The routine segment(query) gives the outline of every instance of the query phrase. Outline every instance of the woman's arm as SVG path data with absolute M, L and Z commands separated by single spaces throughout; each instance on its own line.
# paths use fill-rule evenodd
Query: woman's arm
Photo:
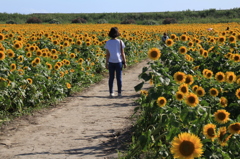
M 126 60 L 126 56 L 123 48 L 122 47 L 121 54 L 122 58 L 124 67 L 125 69 L 127 67 Z
M 110 54 L 109 50 L 107 48 L 106 53 L 106 69 L 108 69 L 108 66 Z

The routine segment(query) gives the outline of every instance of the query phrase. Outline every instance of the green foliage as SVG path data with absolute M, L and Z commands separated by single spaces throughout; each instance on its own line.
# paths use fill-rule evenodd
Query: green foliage
M 213 9 L 198 11 L 191 11 L 191 10 L 172 12 L 154 12 L 132 13 L 71 13 L 67 14 L 59 13 L 35 13 L 26 15 L 15 13 L 14 14 L 0 13 L 0 22 L 5 23 L 10 19 L 15 22 L 19 24 L 21 23 L 25 23 L 28 18 L 32 17 L 36 17 L 42 20 L 42 22 L 47 23 L 52 19 L 57 19 L 63 23 L 71 23 L 73 19 L 80 17 L 84 19 L 89 23 L 98 23 L 98 19 L 105 19 L 109 23 L 120 23 L 127 19 L 131 19 L 141 24 L 149 20 L 153 20 L 157 22 L 163 21 L 167 18 L 173 18 L 179 23 L 207 23 L 211 22 L 214 23 L 218 23 L 239 22 L 240 12 L 240 8 L 235 8 L 227 10 L 219 10 Z

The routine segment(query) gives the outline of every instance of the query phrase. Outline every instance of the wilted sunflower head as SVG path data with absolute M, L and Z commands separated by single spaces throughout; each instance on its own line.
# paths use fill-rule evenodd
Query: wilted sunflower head
M 226 137 L 226 132 L 227 134 L 226 127 L 220 127 L 218 134 L 218 141 L 221 146 L 227 146 L 227 143 L 230 138 L 232 135 L 233 134 L 231 134 Z
M 214 117 L 215 121 L 219 123 L 220 124 L 224 124 L 228 122 L 229 121 L 229 117 L 230 113 L 225 110 L 218 110 L 214 113 Z
M 200 157 L 203 152 L 202 146 L 204 145 L 201 142 L 199 137 L 195 135 L 190 133 L 185 132 L 180 134 L 179 133 L 178 137 L 174 137 L 174 138 L 172 142 L 171 152 L 174 156 L 174 158 L 186 158 L 191 159 Z
M 161 54 L 160 50 L 157 48 L 153 48 L 149 50 L 148 53 L 148 57 L 153 60 L 158 60 L 160 58 Z

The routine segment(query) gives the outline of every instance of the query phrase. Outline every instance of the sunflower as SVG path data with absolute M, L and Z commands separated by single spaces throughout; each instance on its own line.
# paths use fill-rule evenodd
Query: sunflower
M 35 63 L 37 64 L 41 63 L 41 59 L 38 57 L 34 59 Z
M 37 56 L 42 56 L 42 51 L 41 50 L 37 50 L 36 53 Z
M 236 36 L 237 40 L 240 41 L 240 33 L 237 35 Z
M 206 50 L 205 49 L 202 56 L 205 58 L 209 57 L 208 56 L 208 51 Z
M 240 55 L 238 54 L 234 54 L 232 60 L 235 62 L 240 62 Z
M 215 75 L 215 79 L 219 82 L 224 82 L 225 80 L 225 74 L 222 72 L 217 72 Z
M 187 94 L 189 92 L 188 88 L 188 84 L 185 83 L 181 84 L 178 88 L 178 90 L 184 94 Z
M 237 89 L 235 94 L 238 99 L 240 99 L 240 88 L 238 89 Z
M 189 93 L 186 97 L 186 101 L 187 105 L 191 106 L 192 107 L 196 107 L 199 102 L 198 96 L 197 95 L 193 93 Z
M 167 46 L 172 46 L 174 44 L 173 39 L 167 39 L 165 42 Z
M 227 146 L 227 143 L 230 138 L 232 135 L 233 134 L 231 134 L 226 137 L 227 132 L 226 127 L 220 127 L 218 135 L 218 141 L 221 146 Z
M 141 95 L 146 96 L 148 95 L 148 91 L 146 90 L 141 90 L 140 93 Z
M 232 35 L 233 36 L 230 36 L 228 40 L 229 40 L 230 43 L 236 43 L 236 37 Z
M 149 50 L 148 53 L 148 57 L 153 60 L 158 60 L 160 58 L 161 54 L 160 50 L 157 48 L 153 48 Z
M 30 58 L 31 56 L 32 58 L 32 52 L 27 52 L 26 55 L 26 57 Z
M 69 90 L 71 88 L 71 84 L 70 83 L 66 83 L 66 86 Z
M 188 42 L 188 46 L 191 47 L 195 46 L 194 45 L 194 43 L 195 42 L 192 41 Z
M 64 77 L 64 75 L 65 75 L 63 71 L 60 71 L 60 77 Z
M 76 56 L 76 54 L 75 53 L 71 53 L 70 56 L 70 58 L 75 58 Z
M 229 113 L 225 110 L 216 110 L 218 111 L 214 113 L 214 115 L 215 121 L 216 121 L 221 124 L 224 124 L 228 122 L 230 113 Z
M 11 72 L 15 71 L 17 67 L 15 63 L 12 63 L 10 66 L 10 70 Z
M 192 88 L 193 92 L 197 92 L 196 91 L 199 86 L 198 85 L 194 85 Z
M 214 97 L 218 96 L 219 92 L 216 88 L 212 88 L 209 90 L 209 94 Z
M 217 137 L 216 130 L 216 125 L 212 124 L 208 124 L 204 126 L 203 129 L 203 134 L 204 134 L 206 138 L 213 140 L 212 141 Z
M 20 63 L 24 61 L 23 55 L 19 55 L 21 56 L 17 56 L 19 57 L 17 58 Z
M 232 134 L 240 134 L 240 123 L 238 122 L 236 123 L 234 123 L 228 126 L 228 131 Z
M 84 61 L 81 57 L 80 59 L 79 57 L 78 62 L 82 64 Z
M 205 95 L 205 91 L 203 87 L 199 86 L 196 91 L 197 96 L 199 97 L 203 97 Z
M 236 80 L 236 82 L 239 86 L 240 85 L 240 78 Z
M 29 84 L 32 84 L 33 82 L 34 81 L 30 78 L 25 79 L 27 80 Z
M 157 105 L 160 107 L 164 107 L 166 105 L 167 101 L 165 97 L 158 97 L 157 101 Z
M 185 46 L 181 46 L 178 50 L 179 53 L 182 54 L 186 54 L 187 52 L 187 48 Z
M 18 72 L 19 75 L 24 75 L 24 70 L 23 69 L 19 69 Z
M 50 63 L 46 63 L 48 70 L 51 70 L 52 69 L 52 65 Z
M 8 56 L 8 57 L 12 58 L 15 57 L 15 54 L 13 50 L 9 49 L 6 51 L 6 52 Z
M 187 41 L 188 39 L 187 35 L 184 34 L 180 36 L 180 40 L 183 41 Z
M 208 79 L 211 79 L 213 75 L 213 72 L 211 70 L 207 70 L 205 73 L 204 77 Z
M 4 34 L 0 34 L 0 41 L 3 41 L 5 39 L 5 35 Z
M 56 70 L 60 69 L 60 67 L 57 63 L 56 65 L 55 63 L 54 68 Z
M 82 45 L 82 41 L 81 40 L 77 40 L 76 43 L 78 45 Z
M 175 97 L 176 95 L 176 99 L 179 101 L 183 100 L 184 99 L 184 95 L 181 91 L 177 91 Z
M 21 49 L 23 46 L 23 44 L 19 41 L 18 41 L 14 43 L 14 48 L 17 49 Z
M 231 71 L 225 73 L 225 81 L 228 83 L 234 83 L 236 80 L 237 79 L 235 73 L 233 72 L 229 72 Z
M 176 72 L 174 75 L 174 79 L 178 84 L 183 83 L 185 82 L 186 74 L 182 72 Z
M 4 52 L 2 51 L 0 51 L 0 60 L 4 60 L 6 56 Z
M 226 37 L 224 36 L 220 36 L 218 39 L 218 40 L 220 43 L 224 43 L 226 39 Z
M 178 158 L 191 159 L 199 157 L 201 157 L 202 153 L 203 153 L 203 149 L 202 148 L 203 144 L 201 142 L 199 137 L 195 135 L 190 133 L 185 132 L 180 134 L 179 133 L 178 137 L 174 137 L 173 141 L 172 142 L 171 152 L 174 156 L 174 158 Z
M 171 33 L 170 38 L 174 40 L 175 39 L 178 37 L 174 34 L 172 34 Z
M 191 85 L 194 81 L 194 80 L 193 76 L 189 74 L 190 75 L 186 75 L 185 82 L 186 84 Z

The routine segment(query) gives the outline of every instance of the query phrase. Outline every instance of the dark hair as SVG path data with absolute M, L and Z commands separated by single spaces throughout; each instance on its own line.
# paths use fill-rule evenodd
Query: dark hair
M 112 27 L 111 30 L 110 30 L 108 35 L 112 38 L 116 38 L 116 37 L 120 36 L 120 34 L 117 27 Z

